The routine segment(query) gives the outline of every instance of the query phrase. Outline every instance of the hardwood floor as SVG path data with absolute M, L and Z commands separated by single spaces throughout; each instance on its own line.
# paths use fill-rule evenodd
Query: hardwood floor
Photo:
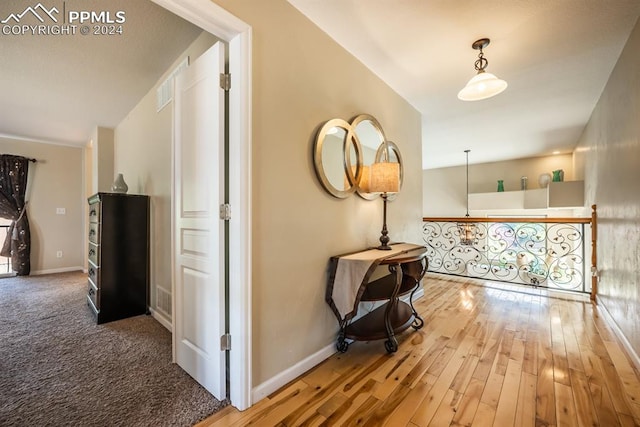
M 640 426 L 640 377 L 613 333 L 594 306 L 589 303 L 513 292 L 474 285 L 471 281 L 448 280 L 429 275 L 425 280 L 425 296 L 416 302 L 416 308 L 426 322 L 420 331 L 408 330 L 399 337 L 399 350 L 391 356 L 385 352 L 383 341 L 354 342 L 345 354 L 338 353 L 244 412 L 228 407 L 204 421 L 198 426 L 324 426 L 339 425 L 396 426 Z

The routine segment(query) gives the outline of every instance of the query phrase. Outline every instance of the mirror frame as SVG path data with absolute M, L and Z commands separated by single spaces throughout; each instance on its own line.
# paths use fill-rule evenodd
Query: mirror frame
M 346 198 L 356 190 L 354 183 L 362 175 L 362 152 L 357 142 L 355 144 L 350 140 L 351 130 L 351 125 L 343 119 L 331 119 L 324 124 L 319 130 L 314 143 L 314 165 L 317 176 L 323 188 L 333 196 L 337 198 Z M 336 188 L 329 180 L 325 172 L 324 166 L 322 162 L 322 151 L 325 138 L 328 134 L 329 130 L 334 128 L 340 128 L 345 130 L 345 136 L 342 143 L 343 161 L 343 169 L 346 175 L 346 180 L 348 187 L 343 190 Z M 355 145 L 357 160 L 357 165 L 355 178 L 348 162 L 350 158 L 350 151 L 351 145 Z
M 376 160 L 381 146 L 386 139 L 384 132 L 381 125 L 376 118 L 368 114 L 360 114 L 352 119 L 351 124 L 351 132 L 353 136 L 357 141 L 361 148 L 362 146 L 357 133 L 357 126 L 364 121 L 370 121 L 375 131 L 378 135 L 380 139 L 376 153 Z M 366 200 L 374 200 L 381 195 L 378 193 L 371 193 L 363 191 L 357 183 L 359 183 L 359 178 L 355 181 L 357 194 L 362 198 Z M 362 161 L 360 165 L 365 166 Z

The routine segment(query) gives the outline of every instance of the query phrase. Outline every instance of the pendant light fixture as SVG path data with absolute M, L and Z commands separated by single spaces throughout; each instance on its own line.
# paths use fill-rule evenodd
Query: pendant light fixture
M 459 231 L 460 237 L 460 244 L 469 246 L 473 244 L 475 240 L 476 236 L 476 224 L 472 222 L 467 221 L 463 222 L 459 222 L 457 225 Z M 470 150 L 465 150 L 466 156 L 466 214 L 465 218 L 469 219 L 469 187 L 468 158 Z
M 506 82 L 498 78 L 494 75 L 485 71 L 488 64 L 488 59 L 484 58 L 483 49 L 489 45 L 491 39 L 483 38 L 475 41 L 472 45 L 472 48 L 480 51 L 478 58 L 475 62 L 475 67 L 477 73 L 458 94 L 459 99 L 465 101 L 475 101 L 489 98 L 498 94 L 505 90 L 507 86 Z

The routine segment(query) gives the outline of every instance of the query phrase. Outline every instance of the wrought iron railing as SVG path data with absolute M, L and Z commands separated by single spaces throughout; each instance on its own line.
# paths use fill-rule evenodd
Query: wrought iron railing
M 429 271 L 562 290 L 591 293 L 595 296 L 595 282 L 588 279 L 595 270 L 595 248 L 588 244 L 590 240 L 595 244 L 595 234 L 588 225 L 595 225 L 595 207 L 593 218 L 423 218 L 423 238 L 428 249 Z M 471 245 L 461 245 L 459 223 L 472 222 L 476 225 L 475 236 Z

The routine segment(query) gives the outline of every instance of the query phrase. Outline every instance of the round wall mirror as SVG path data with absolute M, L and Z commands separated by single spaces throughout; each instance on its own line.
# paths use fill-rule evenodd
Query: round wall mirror
M 341 119 L 332 119 L 325 123 L 318 132 L 315 142 L 314 151 L 314 164 L 317 176 L 323 187 L 332 195 L 338 198 L 345 198 L 355 191 L 354 181 L 363 173 L 358 166 L 362 164 L 360 149 L 349 136 L 351 127 L 349 123 Z M 351 170 L 355 165 L 355 170 Z
M 369 168 L 375 160 L 378 148 L 386 138 L 379 122 L 372 116 L 367 114 L 363 114 L 355 117 L 352 121 L 353 138 L 357 139 L 361 147 L 363 160 L 362 165 L 363 172 L 362 179 L 357 180 L 356 191 L 359 196 L 367 200 L 373 200 L 380 196 L 376 193 L 370 193 L 368 189 L 369 173 Z

